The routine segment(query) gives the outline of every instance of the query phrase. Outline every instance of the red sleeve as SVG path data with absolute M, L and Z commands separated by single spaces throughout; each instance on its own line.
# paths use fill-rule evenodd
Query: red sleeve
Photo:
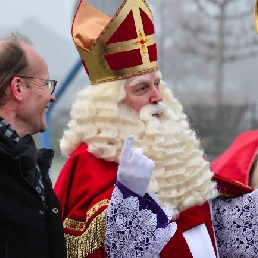
M 115 184 L 118 164 L 114 162 L 110 162 L 94 157 L 87 149 L 87 145 L 84 143 L 78 147 L 64 165 L 57 179 L 54 189 L 61 203 L 64 228 L 68 252 L 69 256 L 77 257 L 76 255 L 83 253 L 86 258 L 89 254 L 96 255 L 91 257 L 103 257 L 102 253 L 104 252 L 103 244 L 105 231 L 105 216 L 107 207 Z

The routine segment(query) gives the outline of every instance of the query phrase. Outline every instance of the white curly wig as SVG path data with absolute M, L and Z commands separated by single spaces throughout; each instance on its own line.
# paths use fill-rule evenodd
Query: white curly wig
M 163 97 L 163 101 L 155 105 L 146 105 L 139 113 L 131 109 L 126 105 L 125 96 L 125 88 L 126 80 L 118 81 L 89 86 L 78 93 L 77 99 L 72 107 L 71 114 L 71 120 L 68 124 L 66 129 L 60 142 L 61 151 L 63 155 L 68 156 L 83 142 L 87 143 L 89 152 L 98 157 L 106 160 L 119 162 L 120 153 L 126 136 L 133 134 L 135 136 L 133 147 L 139 147 L 143 148 L 144 154 L 150 158 L 155 162 L 155 168 L 148 189 L 148 193 L 157 193 L 160 205 L 166 207 L 173 208 L 175 216 L 180 212 L 195 205 L 201 205 L 207 200 L 211 199 L 217 196 L 216 183 L 212 181 L 213 172 L 211 172 L 209 163 L 204 160 L 204 155 L 194 131 L 190 129 L 187 117 L 183 112 L 182 107 L 162 80 L 160 84 L 160 91 Z M 162 116 L 158 119 L 151 115 L 162 112 Z

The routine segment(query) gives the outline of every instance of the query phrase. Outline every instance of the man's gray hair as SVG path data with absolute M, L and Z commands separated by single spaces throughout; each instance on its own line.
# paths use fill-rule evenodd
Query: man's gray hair
M 0 39 L 0 40 L 13 41 L 11 42 L 23 43 L 28 45 L 33 46 L 33 44 L 30 38 L 16 30 L 17 31 L 7 33 L 4 37 Z
M 29 64 L 28 60 L 27 55 L 22 45 L 24 44 L 32 46 L 32 41 L 28 37 L 21 33 L 17 31 L 11 32 L 6 35 L 0 39 L 0 105 L 4 104 L 4 99 L 6 95 L 6 89 L 11 83 L 14 77 L 19 75 L 29 69 Z

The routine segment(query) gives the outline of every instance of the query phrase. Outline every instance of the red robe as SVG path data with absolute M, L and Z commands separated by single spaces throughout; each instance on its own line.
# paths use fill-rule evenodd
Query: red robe
M 117 172 L 118 164 L 114 162 L 109 162 L 95 157 L 87 151 L 87 146 L 84 142 L 75 150 L 62 169 L 55 185 L 54 189 L 62 205 L 62 214 L 64 222 L 64 228 L 69 258 L 87 257 L 94 258 L 106 257 L 103 241 L 105 236 L 105 216 L 107 207 L 113 191 Z M 175 234 L 163 249 L 160 255 L 161 258 L 171 257 L 172 252 L 174 257 L 193 258 L 182 233 L 190 229 L 203 223 L 206 225 L 216 254 L 215 242 L 208 202 L 200 207 L 196 206 L 191 208 L 181 213 L 176 221 L 178 227 Z M 230 190 L 226 193 L 235 195 L 234 191 L 238 192 L 237 187 L 232 189 L 228 187 Z M 242 189 L 244 193 L 248 191 L 246 189 Z M 221 188 L 225 189 L 222 183 Z M 219 181 L 223 182 L 220 177 Z
M 250 171 L 254 162 L 255 158 L 258 153 L 258 130 L 254 130 L 252 131 L 248 131 L 239 135 L 228 149 L 221 155 L 211 163 L 211 167 L 214 172 L 219 175 L 239 182 L 246 185 L 250 185 Z

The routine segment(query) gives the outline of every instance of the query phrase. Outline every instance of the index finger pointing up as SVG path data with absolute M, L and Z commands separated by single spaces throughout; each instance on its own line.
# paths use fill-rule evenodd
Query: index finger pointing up
M 121 158 L 126 161 L 129 161 L 131 153 L 132 146 L 134 138 L 134 136 L 132 135 L 128 136 L 127 136 L 124 143 L 123 148 L 121 152 L 121 154 L 120 161 L 121 159 Z

